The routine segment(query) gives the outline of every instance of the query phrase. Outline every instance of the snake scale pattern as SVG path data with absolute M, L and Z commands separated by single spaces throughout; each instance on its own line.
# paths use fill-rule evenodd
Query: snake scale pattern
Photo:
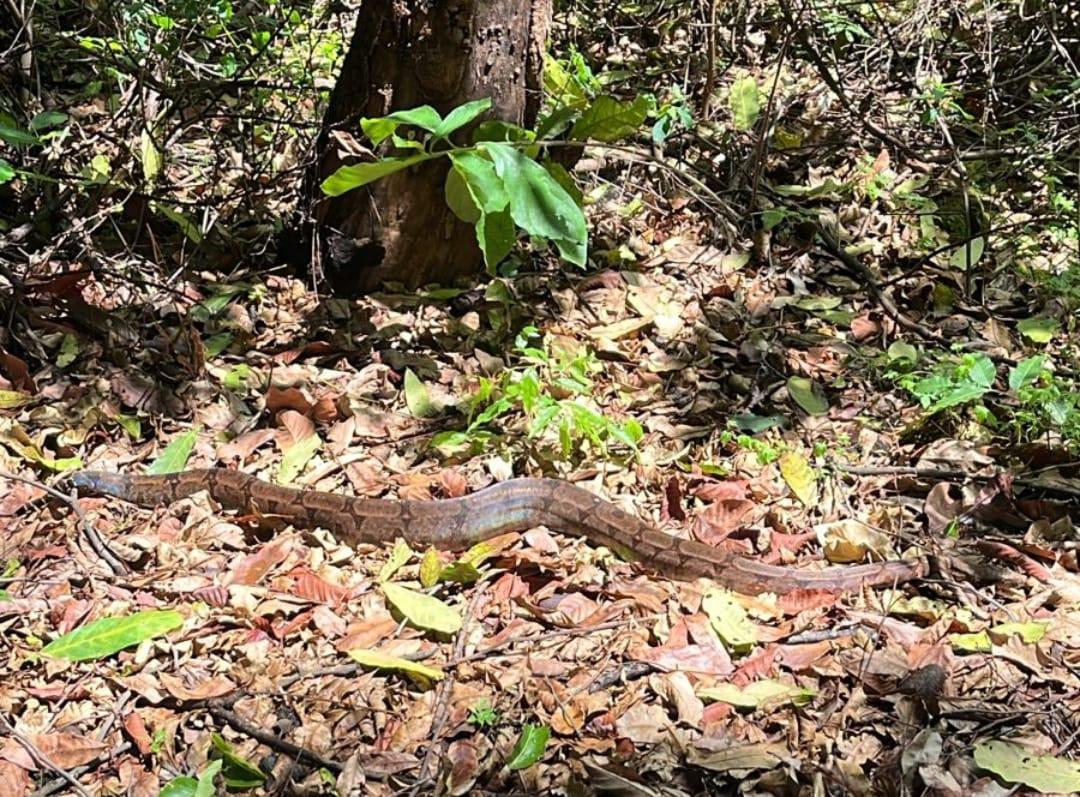
M 799 589 L 856 590 L 864 586 L 894 585 L 926 575 L 925 562 L 908 560 L 810 570 L 769 565 L 692 540 L 678 538 L 657 529 L 582 488 L 556 479 L 520 478 L 502 482 L 461 498 L 427 501 L 368 499 L 274 485 L 237 471 L 225 469 L 201 469 L 165 475 L 129 475 L 106 472 L 85 471 L 72 475 L 72 482 L 80 491 L 110 496 L 145 507 L 164 506 L 204 490 L 224 509 L 278 516 L 300 528 L 328 528 L 345 544 L 380 543 L 402 538 L 414 545 L 431 545 L 441 549 L 461 549 L 499 534 L 544 526 L 559 532 L 578 534 L 664 576 L 686 580 L 704 576 L 743 594 L 786 593 Z

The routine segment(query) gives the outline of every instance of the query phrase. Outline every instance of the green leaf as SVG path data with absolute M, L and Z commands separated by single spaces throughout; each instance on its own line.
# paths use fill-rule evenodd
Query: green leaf
M 1004 740 L 991 740 L 977 744 L 974 751 L 974 762 L 980 767 L 996 774 L 1009 783 L 1021 783 L 1042 793 L 1080 793 L 1080 762 L 1054 756 L 1039 756 L 1024 746 Z
M 973 633 L 953 634 L 948 636 L 949 641 L 952 646 L 960 651 L 976 653 L 985 652 L 991 652 L 993 648 L 991 639 L 986 631 L 982 631 Z
M 748 75 L 734 81 L 731 87 L 729 99 L 735 127 L 740 130 L 747 130 L 753 127 L 757 120 L 760 112 L 760 93 L 755 79 Z
M 173 779 L 159 790 L 159 797 L 195 797 L 197 793 L 199 782 L 194 778 L 187 776 L 182 776 Z M 215 762 L 218 766 L 220 769 L 220 762 Z M 210 795 L 214 794 L 211 790 Z
M 24 146 L 37 145 L 43 143 L 40 138 L 25 131 L 2 124 L 0 124 L 0 139 L 10 145 L 15 146 L 26 145 Z
M 780 682 L 775 680 L 768 679 L 751 683 L 742 688 L 732 683 L 723 683 L 713 687 L 703 688 L 696 691 L 698 697 L 746 708 L 756 708 L 766 705 L 773 707 L 782 703 L 792 702 L 796 705 L 804 705 L 812 700 L 815 694 L 814 690 Z
M 439 156 L 430 154 L 420 154 L 401 158 L 388 158 L 373 162 L 363 163 L 340 167 L 321 184 L 321 190 L 328 196 L 337 196 L 414 165 Z
M 5 184 L 14 178 L 16 174 L 16 171 L 6 159 L 0 157 L 0 184 Z
M 526 724 L 509 757 L 506 764 L 507 768 L 511 770 L 519 770 L 527 768 L 538 762 L 544 754 L 550 735 L 550 728 L 542 725 Z
M 827 414 L 829 410 L 829 401 L 822 387 L 808 378 L 797 376 L 792 376 L 787 381 L 787 389 L 790 396 L 797 405 L 810 415 L 815 416 Z
M 985 239 L 981 236 L 973 239 L 965 244 L 955 248 L 949 258 L 949 264 L 953 267 L 960 270 L 965 270 L 970 266 L 974 266 L 981 258 L 983 254 L 985 245 Z
M 41 654 L 52 658 L 82 661 L 103 658 L 131 646 L 161 635 L 180 627 L 183 623 L 183 616 L 175 610 L 151 610 L 121 617 L 106 617 L 93 622 L 60 637 L 42 649 Z
M 478 240 L 484 255 L 486 267 L 490 273 L 494 273 L 494 268 L 509 254 L 517 240 L 516 230 L 509 209 L 494 213 L 488 213 L 482 216 L 476 226 Z
M 232 745 L 227 742 L 219 733 L 211 733 L 211 740 L 216 752 L 221 756 L 222 766 L 222 775 L 227 787 L 232 790 L 244 790 L 253 789 L 264 783 L 267 776 L 254 764 L 248 761 L 236 753 Z
M 142 435 L 141 424 L 137 416 L 118 414 L 114 420 L 132 440 L 136 440 L 140 439 Z
M 60 349 L 57 355 L 56 362 L 57 367 L 61 368 L 65 368 L 76 360 L 80 352 L 79 340 L 73 335 L 69 334 L 65 334 L 62 339 Z
M 581 141 L 592 140 L 609 143 L 626 138 L 636 133 L 644 124 L 649 108 L 648 98 L 640 95 L 631 102 L 624 102 L 610 96 L 602 95 L 592 102 L 573 126 L 570 133 L 571 139 Z
M 282 484 L 289 484 L 295 480 L 315 454 L 321 447 L 323 442 L 318 434 L 312 434 L 302 440 L 296 442 L 284 452 L 277 473 L 277 483 Z
M 406 404 L 411 414 L 417 418 L 429 418 L 438 415 L 438 409 L 432 401 L 427 388 L 411 368 L 407 368 L 404 375 L 404 389 Z
M 578 266 L 585 266 L 587 251 L 587 229 L 584 215 L 573 199 L 543 167 L 506 143 L 486 142 L 477 146 L 491 155 L 496 171 L 508 191 L 510 212 L 514 222 L 532 236 L 538 236 L 554 241 L 564 259 Z
M 380 583 L 386 582 L 412 557 L 414 552 L 408 544 L 403 540 L 397 540 L 388 559 L 380 569 L 377 579 Z
M 445 676 L 441 670 L 406 659 L 388 655 L 377 651 L 369 650 L 356 649 L 347 651 L 348 656 L 363 666 L 378 670 L 391 670 L 398 671 L 430 681 L 440 680 Z
M 432 133 L 438 138 L 445 138 L 457 130 L 468 124 L 491 107 L 492 103 L 490 97 L 478 100 L 467 102 L 451 111 Z
M 985 386 L 969 382 L 965 382 L 945 392 L 929 409 L 929 413 L 936 413 L 949 408 L 969 403 L 982 397 L 989 390 Z
M 501 211 L 509 205 L 510 199 L 504 180 L 499 176 L 492 161 L 475 152 L 464 151 L 449 153 L 453 169 L 462 178 L 476 209 L 489 213 Z
M 222 763 L 219 759 L 209 762 L 203 772 L 199 774 L 197 790 L 194 797 L 214 797 L 216 790 L 214 781 L 222 768 Z
M 1039 317 L 1020 320 L 1016 327 L 1023 336 L 1035 343 L 1042 344 L 1048 343 L 1059 330 L 1060 324 L 1056 319 L 1047 317 Z
M 461 220 L 470 224 L 476 224 L 480 219 L 482 214 L 470 193 L 465 179 L 457 168 L 452 168 L 448 171 L 444 187 L 444 198 L 451 211 Z
M 385 138 L 393 134 L 400 124 L 408 124 L 416 126 L 433 133 L 444 123 L 440 114 L 432 106 L 424 105 L 412 109 L 395 112 L 385 117 L 373 118 L 362 118 L 360 122 L 361 128 L 372 142 L 374 146 L 378 146 Z
M 158 475 L 178 472 L 184 470 L 197 441 L 199 428 L 195 427 L 176 437 L 154 461 L 146 470 L 146 475 Z
M 1035 383 L 1041 374 L 1046 359 L 1045 355 L 1037 355 L 1023 360 L 1011 369 L 1008 378 L 1008 383 L 1011 390 L 1016 391 Z
M 232 332 L 222 332 L 205 339 L 203 343 L 206 357 L 211 359 L 216 357 L 228 348 L 234 338 Z
M 974 383 L 984 388 L 989 389 L 993 384 L 997 376 L 996 366 L 993 361 L 985 355 L 977 355 L 975 360 L 971 365 L 968 371 L 968 379 Z
M 709 617 L 711 626 L 729 651 L 736 652 L 746 652 L 757 642 L 757 632 L 744 607 L 737 601 L 732 593 L 726 590 L 712 589 L 707 592 L 702 601 L 702 611 Z
M 919 357 L 918 349 L 913 345 L 904 341 L 898 340 L 888 346 L 887 355 L 890 363 L 896 362 L 908 366 L 913 365 L 918 361 Z
M 455 610 L 437 598 L 410 590 L 396 584 L 388 583 L 381 586 L 388 601 L 414 626 L 444 634 L 453 634 L 460 629 L 463 621 L 461 615 Z
M 787 420 L 783 415 L 760 416 L 752 414 L 739 414 L 731 418 L 731 422 L 738 430 L 756 434 L 769 429 L 782 427 L 787 424 Z
M 144 130 L 141 135 L 141 148 L 140 152 L 142 169 L 145 180 L 149 183 L 154 181 L 162 171 L 163 163 L 163 155 L 149 131 Z

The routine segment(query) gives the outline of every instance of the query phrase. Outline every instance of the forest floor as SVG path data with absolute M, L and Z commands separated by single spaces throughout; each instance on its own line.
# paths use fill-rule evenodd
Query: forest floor
M 425 297 L 385 294 L 357 302 L 322 301 L 296 280 L 283 276 L 155 296 L 81 279 L 82 314 L 100 333 L 55 365 L 24 376 L 3 419 L 3 469 L 29 479 L 8 482 L 0 505 L 7 569 L 0 609 L 6 649 L 0 699 L 25 733 L 9 738 L 0 758 L 4 794 L 78 780 L 86 790 L 147 794 L 176 776 L 202 771 L 217 741 L 232 777 L 253 775 L 229 756 L 265 767 L 273 782 L 330 779 L 341 793 L 389 794 L 435 778 L 453 793 L 540 793 L 582 779 L 642 794 L 712 793 L 725 781 L 780 794 L 797 782 L 848 793 L 878 793 L 919 781 L 937 793 L 1004 794 L 984 768 L 1005 737 L 1047 755 L 1065 752 L 1076 737 L 1080 585 L 1071 526 L 1080 481 L 1052 444 L 1028 443 L 1024 477 L 1010 476 L 1004 456 L 975 437 L 962 413 L 930 415 L 887 377 L 901 330 L 817 249 L 783 256 L 785 269 L 753 267 L 745 255 L 694 242 L 695 218 L 685 213 L 661 236 L 650 219 L 639 266 L 576 277 L 554 270 Z M 364 496 L 439 500 L 518 475 L 554 475 L 585 487 L 672 532 L 772 562 L 804 567 L 932 554 L 932 577 L 894 589 L 739 596 L 706 579 L 684 584 L 624 562 L 582 541 L 538 529 L 500 542 L 466 584 L 442 579 L 433 592 L 461 627 L 445 635 L 403 618 L 384 585 L 421 589 L 425 551 L 351 550 L 328 537 L 286 530 L 270 539 L 197 497 L 151 512 L 99 497 L 62 500 L 35 483 L 42 469 L 86 468 L 138 472 L 157 458 L 182 467 L 231 467 L 281 483 Z M 178 609 L 182 627 L 106 658 L 75 662 L 40 655 L 43 644 L 97 619 L 153 609 Z M 1014 362 L 1029 352 L 1019 339 L 988 340 L 983 325 L 969 323 L 952 338 Z M 533 766 L 508 770 L 513 745 L 528 725 L 551 730 Z M 406 661 L 378 671 L 351 659 L 349 651 L 372 651 Z M 40 338 L 64 352 L 62 327 Z M 198 331 L 177 323 L 193 314 L 206 320 Z M 293 744 L 314 754 L 297 762 Z

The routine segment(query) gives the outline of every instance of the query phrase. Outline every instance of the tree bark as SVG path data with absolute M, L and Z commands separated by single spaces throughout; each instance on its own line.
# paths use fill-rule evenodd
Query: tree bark
M 431 0 L 405 3 L 400 0 L 363 0 L 354 34 L 322 125 L 313 184 L 317 185 L 345 162 L 332 133 L 343 130 L 360 139 L 359 120 L 428 104 L 444 115 L 466 101 L 490 97 L 493 107 L 486 117 L 531 127 L 539 109 L 544 46 L 550 24 L 552 0 Z M 447 284 L 464 275 L 477 274 L 483 262 L 473 226 L 459 221 L 447 207 L 442 189 L 450 163 L 439 158 L 333 198 L 316 197 L 313 265 L 324 273 L 336 295 L 354 295 L 375 290 L 386 282 L 398 282 L 410 290 L 432 282 Z M 456 143 L 468 143 L 459 132 Z

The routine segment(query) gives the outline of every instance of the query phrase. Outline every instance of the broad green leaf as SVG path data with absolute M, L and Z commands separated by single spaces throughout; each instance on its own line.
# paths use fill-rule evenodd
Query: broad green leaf
M 786 426 L 788 419 L 781 415 L 763 416 L 759 416 L 752 414 L 741 414 L 732 417 L 731 422 L 738 430 L 755 434 L 774 428 L 780 428 Z
M 318 434 L 312 434 L 302 440 L 296 442 L 284 452 L 277 473 L 277 483 L 282 484 L 291 484 L 303 470 L 315 454 L 321 447 L 323 442 Z
M 579 207 L 583 206 L 584 202 L 584 196 L 574 179 L 562 164 L 554 161 L 544 161 L 544 167 L 558 183 L 574 200 Z
M 56 362 L 57 367 L 64 368 L 73 363 L 80 353 L 80 348 L 78 338 L 70 334 L 65 334 L 62 339 L 60 349 L 57 355 Z
M 396 584 L 388 583 L 382 585 L 383 592 L 393 607 L 412 624 L 420 628 L 446 634 L 453 634 L 460 629 L 463 621 L 461 615 L 454 609 L 437 598 L 410 590 Z
M 550 737 L 550 728 L 542 725 L 526 724 L 509 757 L 506 764 L 507 768 L 511 770 L 519 770 L 527 768 L 538 762 L 543 756 Z
M 451 111 L 441 123 L 432 131 L 437 138 L 445 138 L 462 127 L 468 124 L 491 107 L 492 103 L 490 97 L 478 100 L 467 102 Z
M 485 264 L 490 274 L 494 274 L 494 269 L 509 254 L 517 240 L 516 230 L 509 209 L 497 212 L 484 214 L 477 223 L 476 228 L 478 241 L 484 254 Z
M 768 679 L 751 683 L 744 687 L 740 687 L 732 683 L 724 683 L 713 687 L 698 689 L 696 693 L 698 697 L 746 708 L 757 708 L 764 705 L 773 706 L 782 703 L 792 702 L 796 705 L 804 705 L 812 700 L 815 694 L 814 690 L 780 682 L 775 680 Z
M 0 409 L 12 409 L 29 403 L 34 400 L 31 395 L 17 391 L 0 389 Z
M 3 158 L 0 158 L 0 184 L 4 184 L 15 178 L 16 172 L 10 163 L 10 162 Z
M 818 494 L 816 473 L 807 460 L 802 454 L 796 451 L 789 451 L 780 456 L 778 463 L 779 468 L 785 481 L 796 496 L 805 506 L 812 507 L 817 504 Z
M 964 652 L 979 653 L 991 652 L 993 647 L 989 634 L 985 631 L 972 633 L 950 634 L 948 637 L 950 644 L 956 649 Z
M 246 790 L 253 789 L 264 783 L 266 776 L 257 766 L 236 753 L 233 747 L 219 733 L 211 733 L 211 739 L 215 752 L 221 756 L 222 765 L 222 775 L 226 785 L 231 790 Z
M 805 296 L 797 299 L 790 303 L 794 306 L 809 312 L 816 312 L 830 310 L 837 308 L 843 301 L 841 297 L 835 296 Z
M 474 152 L 464 151 L 449 154 L 454 171 L 462 178 L 476 208 L 489 213 L 501 211 L 509 205 L 510 198 L 503 180 L 497 173 L 492 161 Z
M 838 198 L 851 188 L 851 182 L 840 182 L 830 177 L 814 185 L 776 185 L 771 187 L 773 191 L 782 196 L 809 198 Z
M 321 189 L 327 196 L 337 196 L 414 165 L 439 156 L 428 154 L 420 154 L 399 158 L 388 158 L 373 162 L 369 162 L 340 167 L 321 184 Z
M 1030 749 L 1016 743 L 1003 740 L 991 740 L 975 745 L 974 760 L 979 767 L 994 773 L 1007 782 L 1022 784 L 1044 793 L 1080 793 L 1080 762 L 1055 756 L 1034 754 Z
M 22 145 L 26 146 L 35 145 L 43 143 L 40 138 L 28 132 L 2 124 L 0 124 L 0 139 L 6 143 L 13 146 L 18 146 Z
M 965 382 L 944 393 L 939 400 L 930 406 L 929 413 L 935 413 L 945 409 L 966 404 L 982 397 L 989 390 L 985 386 L 969 382 Z
M 1008 380 L 1009 388 L 1015 391 L 1035 383 L 1041 374 L 1046 359 L 1045 355 L 1037 355 L 1023 360 L 1010 370 Z
M 141 423 L 137 417 L 130 415 L 118 414 L 114 420 L 132 440 L 138 440 L 142 437 Z
M 702 609 L 709 618 L 714 630 L 729 651 L 736 652 L 746 652 L 757 642 L 757 631 L 751 622 L 745 609 L 735 598 L 730 591 L 714 589 L 706 593 L 702 601 Z
M 122 617 L 106 617 L 93 622 L 60 637 L 42 649 L 42 655 L 53 658 L 77 661 L 100 659 L 148 639 L 160 636 L 183 625 L 183 616 L 175 610 L 150 610 Z
M 198 778 L 198 782 L 195 797 L 213 797 L 217 792 L 214 781 L 221 770 L 222 764 L 221 760 L 215 760 L 209 762 Z
M 584 266 L 587 254 L 587 229 L 584 215 L 573 199 L 542 166 L 505 143 L 485 142 L 478 146 L 491 155 L 497 173 L 507 190 L 511 215 L 515 223 L 530 235 L 545 238 L 554 242 L 565 260 L 579 266 Z
M 416 418 L 429 418 L 438 415 L 438 409 L 432 401 L 427 388 L 411 368 L 407 368 L 404 375 L 404 391 L 406 404 L 411 414 Z
M 458 218 L 467 223 L 474 224 L 480 220 L 481 212 L 470 193 L 464 177 L 463 177 L 457 168 L 452 168 L 448 171 L 444 186 L 444 198 L 449 208 Z
M 949 258 L 949 263 L 952 267 L 960 270 L 964 270 L 978 263 L 983 254 L 985 245 L 985 239 L 981 236 L 973 239 L 965 244 L 955 248 Z
M 887 355 L 890 362 L 897 362 L 906 365 L 913 365 L 919 360 L 919 354 L 917 348 L 911 344 L 904 341 L 894 341 L 888 348 Z
M 1044 638 L 1049 627 L 1049 622 L 1010 622 L 997 625 L 990 629 L 990 636 L 999 637 L 1005 640 L 1014 635 L 1018 635 L 1025 644 L 1035 644 Z
M 484 141 L 521 142 L 531 142 L 536 140 L 538 136 L 534 131 L 525 129 L 517 125 L 499 120 L 490 120 L 479 123 L 473 135 L 473 143 Z
M 1042 344 L 1048 343 L 1059 330 L 1060 325 L 1057 319 L 1046 317 L 1037 317 L 1022 320 L 1018 322 L 1017 329 L 1023 336 L 1035 343 Z
M 406 659 L 388 655 L 377 651 L 360 649 L 354 649 L 347 652 L 348 656 L 363 666 L 378 670 L 388 670 L 399 671 L 411 676 L 415 676 L 426 681 L 435 681 L 440 680 L 445 676 L 441 670 Z
M 827 414 L 829 410 L 829 401 L 822 387 L 808 378 L 797 376 L 792 376 L 787 381 L 787 389 L 790 396 L 797 405 L 810 415 L 818 416 Z
M 146 470 L 146 475 L 158 475 L 178 472 L 184 470 L 196 443 L 199 431 L 198 427 L 191 429 L 176 437 L 154 461 Z
M 239 391 L 249 384 L 254 374 L 253 368 L 245 363 L 238 363 L 230 368 L 223 378 L 222 381 L 223 386 L 230 390 Z
M 153 211 L 164 216 L 174 223 L 189 240 L 196 244 L 202 243 L 203 239 L 202 232 L 198 224 L 186 215 L 176 210 L 161 202 L 151 201 L 150 206 Z
M 748 75 L 734 81 L 731 87 L 729 99 L 735 127 L 740 130 L 747 130 L 753 127 L 757 120 L 760 112 L 760 93 L 755 79 Z
M 443 123 L 441 115 L 431 106 L 425 105 L 412 109 L 395 112 L 385 117 L 373 118 L 362 118 L 360 122 L 361 128 L 366 136 L 372 141 L 373 146 L 377 146 L 387 137 L 393 134 L 400 124 L 410 124 L 421 128 L 433 134 Z
M 403 540 L 397 540 L 388 559 L 380 569 L 377 579 L 380 583 L 384 583 L 390 579 L 413 555 L 413 551 L 409 545 Z
M 554 99 L 558 105 L 579 109 L 584 109 L 588 102 L 588 98 L 581 87 L 569 72 L 556 60 L 545 54 L 542 80 L 545 93 Z
M 59 127 L 65 124 L 69 119 L 68 114 L 60 111 L 50 110 L 36 114 L 29 124 L 29 129 L 34 132 L 39 132 Z
M 187 776 L 183 776 L 172 779 L 169 783 L 162 787 L 158 794 L 158 797 L 194 797 L 196 796 L 199 783 L 195 778 Z M 214 762 L 220 768 L 220 762 Z M 211 790 L 210 795 L 214 794 Z
M 163 164 L 163 156 L 149 131 L 144 130 L 141 135 L 140 151 L 143 176 L 148 183 L 153 182 L 161 172 Z
M 968 378 L 974 383 L 984 388 L 989 389 L 993 384 L 997 376 L 996 366 L 990 358 L 984 355 L 978 355 L 968 371 Z
M 226 350 L 233 340 L 233 334 L 230 332 L 222 332 L 208 338 L 203 341 L 203 345 L 206 357 L 211 359 L 216 357 Z
M 441 569 L 435 581 L 450 582 L 461 584 L 471 584 L 476 582 L 481 578 L 482 574 L 473 563 L 465 561 L 456 561 Z
M 592 102 L 572 127 L 570 135 L 571 139 L 582 141 L 592 140 L 609 143 L 632 136 L 643 126 L 647 115 L 649 103 L 646 97 L 638 95 L 633 102 L 624 102 L 607 95 L 602 95 Z

